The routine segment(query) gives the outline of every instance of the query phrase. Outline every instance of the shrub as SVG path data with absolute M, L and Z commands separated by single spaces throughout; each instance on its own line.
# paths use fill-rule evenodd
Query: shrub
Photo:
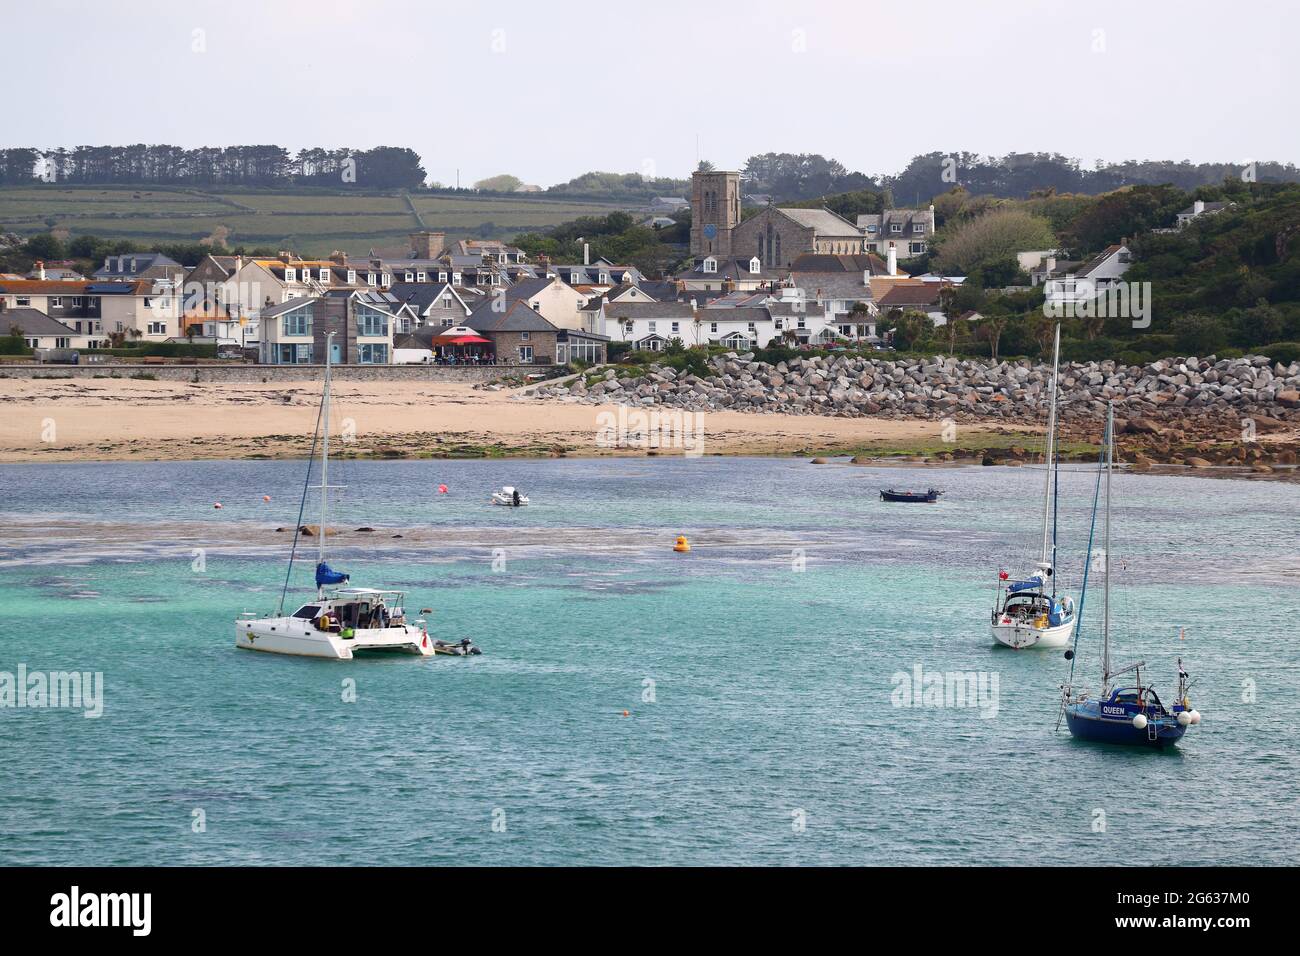
M 1257 350 L 1261 354 L 1267 355 L 1272 361 L 1284 364 L 1300 361 L 1300 342 L 1281 342 L 1264 346 Z

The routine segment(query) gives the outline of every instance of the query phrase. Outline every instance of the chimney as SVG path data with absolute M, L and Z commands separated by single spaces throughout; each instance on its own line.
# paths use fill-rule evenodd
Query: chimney
M 589 243 L 585 242 L 583 244 L 583 262 L 584 266 L 590 266 L 590 254 Z
M 1205 205 L 1204 201 L 1200 200 L 1195 200 L 1193 204 L 1193 214 L 1196 215 L 1203 213 Z
M 103 267 L 104 270 L 108 270 L 110 266 L 111 257 L 106 256 L 104 260 Z
M 291 252 L 282 250 L 278 254 L 278 259 L 283 263 L 287 264 L 291 263 L 293 258 Z
M 335 264 L 341 266 L 346 267 L 348 263 L 348 257 L 346 253 L 341 251 L 336 250 L 331 253 L 328 259 Z
M 39 260 L 36 262 L 37 278 L 42 281 L 46 280 L 46 272 L 44 260 Z
M 413 258 L 422 259 L 436 259 L 442 255 L 445 249 L 446 234 L 442 232 L 425 231 L 412 234 L 409 237 L 414 255 Z
M 897 252 L 895 243 L 891 241 L 888 248 L 887 269 L 888 275 L 893 276 L 897 276 Z

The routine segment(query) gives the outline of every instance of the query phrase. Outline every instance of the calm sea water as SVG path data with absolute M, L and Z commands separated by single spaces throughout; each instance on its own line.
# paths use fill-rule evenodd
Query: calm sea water
M 996 568 L 1029 559 L 1035 543 L 1042 473 L 1025 468 L 869 469 L 780 459 L 348 462 L 340 467 L 339 527 L 375 526 L 372 543 L 353 537 L 330 558 L 359 584 L 405 588 L 409 608 L 432 607 L 436 635 L 478 642 L 482 657 L 315 662 L 235 650 L 232 623 L 239 612 L 272 610 L 285 572 L 288 538 L 272 529 L 295 523 L 303 462 L 221 462 L 4 466 L 0 531 L 0 669 L 102 671 L 104 716 L 88 720 L 75 710 L 0 709 L 0 864 L 925 864 L 942 863 L 1295 864 L 1298 683 L 1293 663 L 1300 577 L 1296 485 L 1176 477 L 1116 476 L 1116 659 L 1147 659 L 1158 688 L 1171 695 L 1178 654 L 1199 682 L 1191 694 L 1204 719 L 1172 753 L 1133 752 L 1076 742 L 1056 727 L 1058 690 L 1069 669 L 1059 652 L 1013 652 L 991 647 L 986 629 Z M 972 670 L 997 679 L 997 708 L 893 706 L 897 675 Z M 1078 582 L 1094 477 L 1081 472 L 1063 479 L 1061 579 Z M 948 492 L 939 506 L 883 505 L 878 487 L 936 484 Z M 1097 592 L 1088 601 L 1078 676 L 1095 680 Z M 486 505 L 489 490 L 517 483 L 535 502 L 518 512 Z M 691 537 L 690 555 L 670 551 L 676 533 Z M 301 598 L 311 560 L 295 576 Z

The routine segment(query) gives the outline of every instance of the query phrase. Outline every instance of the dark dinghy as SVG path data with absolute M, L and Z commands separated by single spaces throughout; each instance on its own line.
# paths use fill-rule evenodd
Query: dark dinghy
M 943 492 L 931 488 L 924 492 L 902 492 L 891 489 L 884 489 L 880 491 L 881 500 L 889 502 L 935 503 Z

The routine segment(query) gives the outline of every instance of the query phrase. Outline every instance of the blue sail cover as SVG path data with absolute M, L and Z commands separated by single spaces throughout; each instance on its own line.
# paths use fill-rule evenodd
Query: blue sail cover
M 1035 589 L 1039 589 L 1043 587 L 1043 581 L 1041 576 L 1035 576 L 1024 580 L 1011 582 L 1007 589 L 1009 593 L 1015 593 L 1026 590 Z
M 315 575 L 315 579 L 317 586 L 342 584 L 348 582 L 349 578 L 347 574 L 335 571 L 329 567 L 328 563 L 322 562 L 317 564 Z

